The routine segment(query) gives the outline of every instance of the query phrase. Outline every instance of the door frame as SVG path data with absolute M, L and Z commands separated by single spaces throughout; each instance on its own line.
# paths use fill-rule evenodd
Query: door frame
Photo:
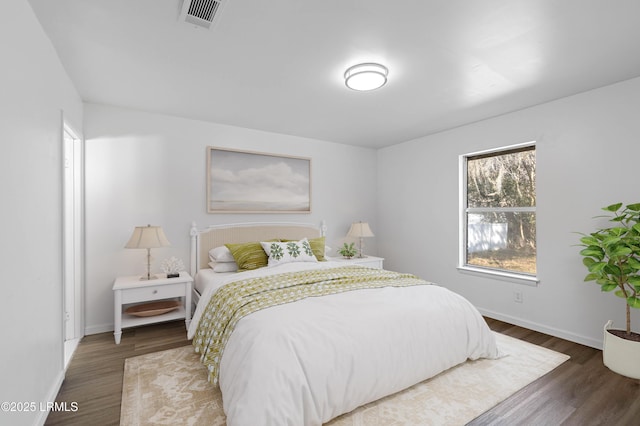
M 79 133 L 63 119 L 62 146 L 62 246 L 62 331 L 64 351 L 63 361 L 66 368 L 80 340 L 84 335 L 84 165 L 84 151 L 83 140 Z

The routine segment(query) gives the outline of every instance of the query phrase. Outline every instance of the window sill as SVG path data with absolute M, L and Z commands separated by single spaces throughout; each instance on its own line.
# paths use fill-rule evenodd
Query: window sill
M 535 276 L 513 273 L 504 271 L 492 270 L 484 268 L 480 268 L 467 266 L 458 266 L 457 269 L 462 273 L 464 273 L 477 276 L 488 277 L 505 281 L 514 282 L 514 283 L 532 286 L 537 286 L 540 280 Z

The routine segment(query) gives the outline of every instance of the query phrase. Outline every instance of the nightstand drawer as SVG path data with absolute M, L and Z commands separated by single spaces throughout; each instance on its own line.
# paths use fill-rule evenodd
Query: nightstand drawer
M 122 303 L 132 303 L 140 301 L 148 301 L 176 297 L 185 297 L 185 283 L 179 283 L 175 284 L 128 289 L 122 291 Z
M 383 269 L 383 264 L 384 258 L 373 256 L 366 256 L 368 257 L 358 258 L 357 257 L 348 259 L 344 258 L 329 257 L 328 260 L 334 261 L 342 263 L 346 265 L 357 265 L 366 267 L 379 269 Z
M 383 261 L 381 260 L 375 259 L 377 260 L 370 260 L 354 262 L 354 264 L 371 268 L 382 269 L 383 267 Z

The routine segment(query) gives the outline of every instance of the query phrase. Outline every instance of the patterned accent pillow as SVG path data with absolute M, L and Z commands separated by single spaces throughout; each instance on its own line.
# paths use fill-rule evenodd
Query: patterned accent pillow
M 268 255 L 268 266 L 273 266 L 285 263 L 294 262 L 317 262 L 317 259 L 308 240 L 305 238 L 299 241 L 273 242 L 260 242 L 261 246 Z
M 243 271 L 256 269 L 268 266 L 268 259 L 267 255 L 263 249 L 260 242 L 249 242 L 251 243 L 225 244 L 225 245 L 230 251 L 238 266 L 238 271 Z
M 318 261 L 326 261 L 325 254 L 326 256 L 325 250 L 326 252 L 325 243 L 325 237 L 324 236 L 316 238 L 307 239 L 315 256 Z M 281 239 L 280 241 L 285 242 L 294 241 L 296 240 L 291 240 Z

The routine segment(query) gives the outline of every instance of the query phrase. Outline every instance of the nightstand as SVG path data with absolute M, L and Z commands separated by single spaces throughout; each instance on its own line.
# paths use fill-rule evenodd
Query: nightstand
M 157 279 L 149 280 L 140 280 L 140 276 L 134 276 L 118 277 L 113 284 L 114 298 L 114 320 L 115 324 L 114 333 L 115 343 L 120 344 L 122 329 L 125 328 L 168 321 L 184 318 L 187 330 L 191 319 L 191 299 L 193 280 L 187 272 L 180 272 L 180 277 L 168 278 L 161 275 Z M 181 302 L 178 308 L 166 313 L 150 316 L 136 316 L 128 314 L 124 311 L 129 307 L 142 303 L 177 298 L 181 298 Z
M 328 258 L 328 260 L 340 262 L 351 265 L 359 265 L 368 267 L 372 268 L 383 269 L 383 264 L 384 258 L 377 257 L 373 256 L 368 256 L 362 258 L 354 257 L 349 259 L 342 257 L 332 257 Z

